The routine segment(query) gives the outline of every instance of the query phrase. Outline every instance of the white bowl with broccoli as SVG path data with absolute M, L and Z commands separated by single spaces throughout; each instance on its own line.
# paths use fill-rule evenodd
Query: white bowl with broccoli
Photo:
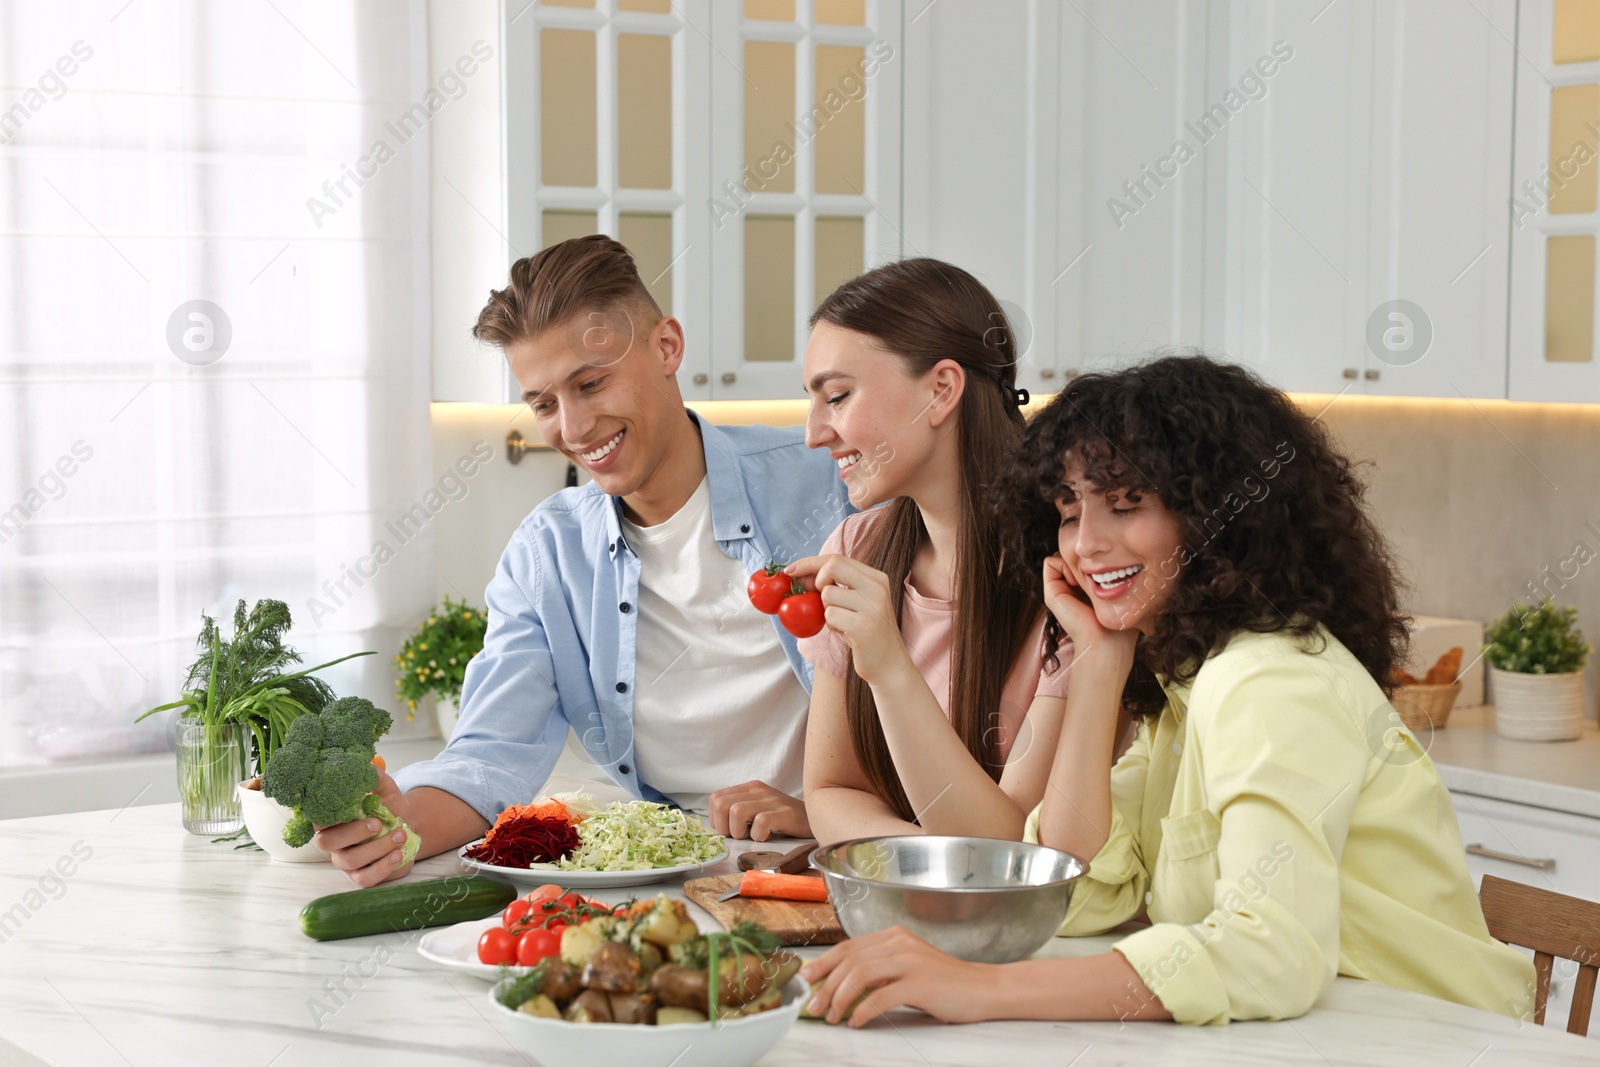
M 259 777 L 238 784 L 238 793 L 245 826 L 253 841 L 265 851 L 271 859 L 291 863 L 307 863 L 328 862 L 331 856 L 310 842 L 297 847 L 288 845 L 283 839 L 283 830 L 293 816 L 293 810 L 266 796 L 259 788 L 260 781 Z

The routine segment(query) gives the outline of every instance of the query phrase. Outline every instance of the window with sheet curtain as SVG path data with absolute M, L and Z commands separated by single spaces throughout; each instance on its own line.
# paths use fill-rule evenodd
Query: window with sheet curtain
M 408 724 L 393 698 L 392 657 L 404 635 L 427 612 L 434 590 L 431 531 L 423 524 L 402 542 L 384 527 L 429 491 L 427 205 L 427 93 L 424 3 L 336 0 L 245 3 L 112 0 L 69 4 L 0 3 L 0 528 L 0 768 L 116 758 L 170 747 L 168 715 L 133 724 L 138 712 L 176 698 L 204 612 L 228 620 L 236 600 L 284 599 L 296 616 L 290 639 L 310 664 L 369 648 L 379 654 L 345 663 L 326 675 L 340 693 L 366 695 L 397 714 L 396 737 L 431 732 L 426 723 Z M 352 580 L 353 569 L 385 538 L 391 553 L 373 574 Z M 496 92 L 465 78 L 463 92 Z

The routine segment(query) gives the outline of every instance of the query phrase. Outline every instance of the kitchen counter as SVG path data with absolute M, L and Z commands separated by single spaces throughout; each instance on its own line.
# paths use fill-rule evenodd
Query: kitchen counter
M 228 1064 L 232 1067 L 290 1067 L 378 1063 L 388 1065 L 527 1064 L 488 1020 L 488 983 L 429 964 L 415 953 L 416 932 L 318 943 L 298 932 L 297 910 L 313 897 L 350 888 L 344 877 L 325 864 L 284 864 L 182 831 L 176 803 L 0 821 L 0 917 L 0 1064 L 97 1065 Z M 1165 1024 L 999 1022 L 952 1027 L 906 1011 L 859 1031 L 798 1022 L 762 1062 L 773 1066 L 830 1063 L 938 1065 L 1043 1062 L 1080 1065 L 1166 1062 L 1189 1064 L 1449 1065 L 1600 1064 L 1598 1044 L 1527 1023 L 1371 983 L 1339 978 L 1315 1009 L 1295 1021 L 1194 1028 Z M 322 986 L 370 963 L 380 942 L 394 954 L 368 980 L 347 979 L 353 992 L 333 1014 L 315 1018 L 311 1007 L 328 995 Z M 1104 951 L 1114 938 L 1054 939 L 1041 954 L 1070 957 Z M 445 876 L 459 869 L 449 853 L 419 863 L 412 878 Z M 691 907 L 704 929 L 718 928 L 704 911 Z M 53 876 L 64 856 L 72 875 Z M 728 860 L 707 873 L 732 872 Z M 580 784 L 553 780 L 552 791 Z
M 1433 731 L 1430 738 L 1422 739 L 1447 786 L 1454 791 L 1600 819 L 1600 731 L 1592 721 L 1585 722 L 1580 740 L 1564 742 L 1522 742 L 1500 737 L 1494 730 L 1492 705 L 1454 710 L 1445 728 Z

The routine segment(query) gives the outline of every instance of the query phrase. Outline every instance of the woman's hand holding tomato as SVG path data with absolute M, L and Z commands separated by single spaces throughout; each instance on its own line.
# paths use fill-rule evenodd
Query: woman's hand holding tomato
M 884 573 L 843 555 L 810 556 L 796 561 L 785 569 L 788 574 L 816 591 L 810 596 L 818 596 L 826 625 L 843 636 L 850 647 L 855 670 L 869 685 L 881 682 L 897 669 L 909 666 L 911 661 L 900 632 L 889 588 L 889 580 Z
M 764 613 L 778 616 L 780 624 L 791 634 L 798 638 L 812 637 L 824 627 L 824 610 L 820 596 L 813 591 L 807 591 L 776 562 L 769 562 L 765 568 L 752 574 L 747 583 L 747 594 L 753 606 Z

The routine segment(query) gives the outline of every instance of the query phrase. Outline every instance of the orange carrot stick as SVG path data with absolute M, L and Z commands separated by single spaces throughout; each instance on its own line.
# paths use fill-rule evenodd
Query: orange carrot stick
M 825 883 L 821 878 L 812 876 L 781 874 L 759 870 L 744 871 L 740 884 L 740 897 L 748 897 L 817 902 L 825 902 L 829 899 Z
M 386 763 L 383 757 L 379 754 L 375 754 L 370 762 L 382 770 L 386 771 Z

